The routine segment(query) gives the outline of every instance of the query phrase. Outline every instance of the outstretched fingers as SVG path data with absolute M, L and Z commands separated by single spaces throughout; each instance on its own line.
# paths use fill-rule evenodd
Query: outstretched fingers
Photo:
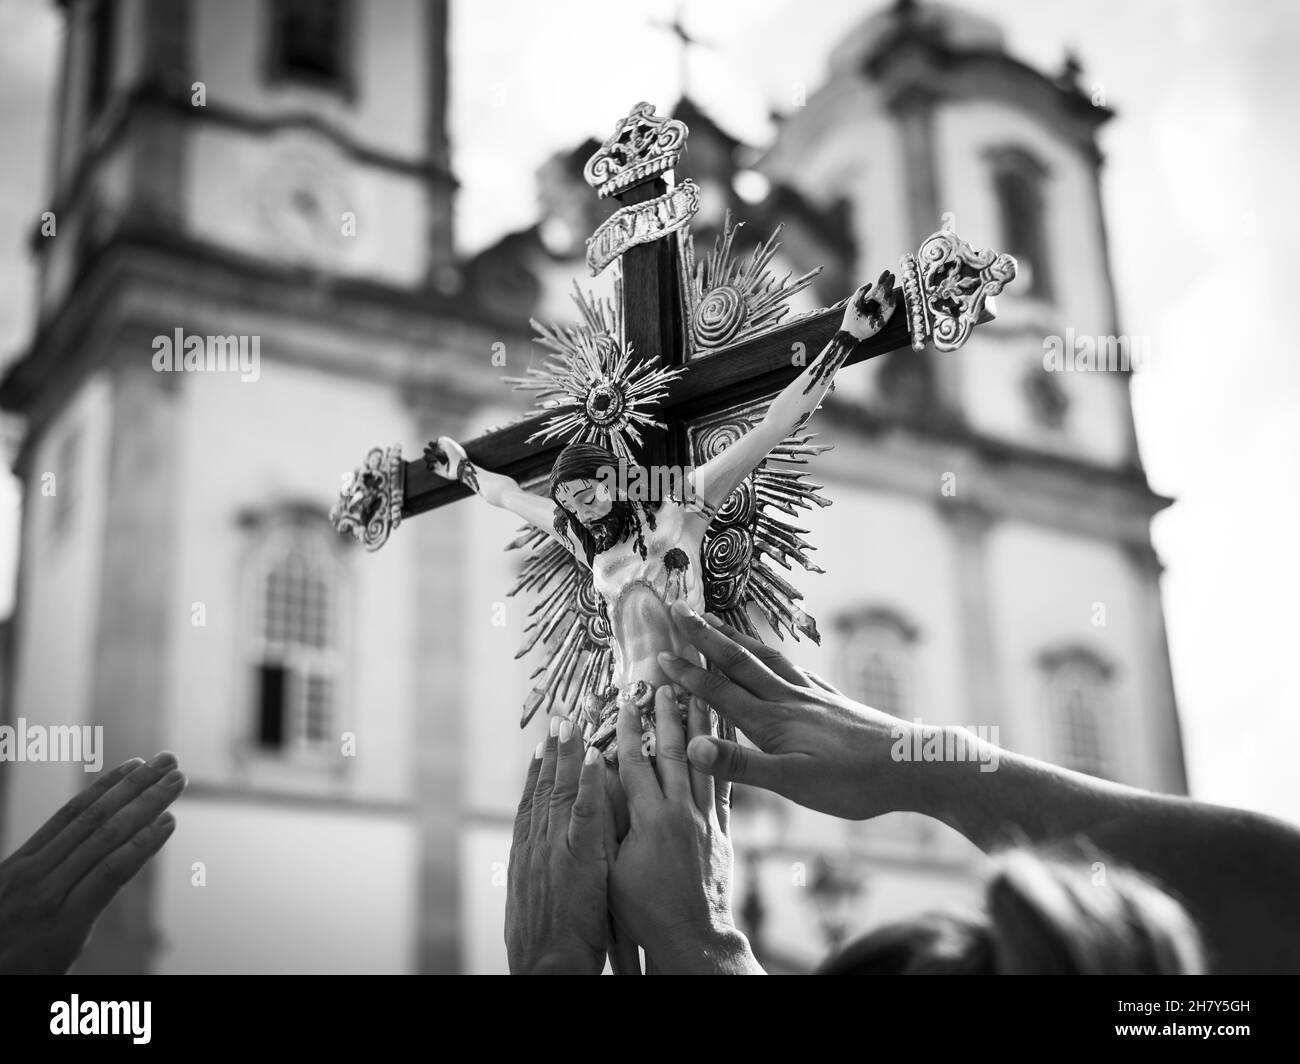
M 106 773 L 70 800 L 51 817 L 15 852 L 14 857 L 31 857 L 51 842 L 65 829 L 74 823 L 81 814 L 128 775 L 146 763 L 138 756 L 123 763 Z
M 760 699 L 778 699 L 788 695 L 788 685 L 744 646 L 727 637 L 679 601 L 673 604 L 671 612 L 674 623 L 682 634 L 704 655 L 705 659 L 733 682 Z M 723 712 L 722 707 L 712 703 Z
M 587 749 L 581 764 L 577 790 L 567 828 L 567 840 L 569 852 L 580 861 L 598 860 L 607 856 L 605 835 L 608 819 L 605 812 L 606 794 L 603 759 L 599 749 L 593 746 Z
M 549 810 L 551 794 L 554 787 L 556 770 L 558 759 L 558 736 L 561 720 L 557 715 L 550 718 L 550 727 L 548 736 L 544 741 L 542 758 L 534 791 L 529 832 L 531 837 L 535 842 L 546 837 L 549 821 Z
M 517 810 L 513 832 L 512 853 L 529 837 L 531 824 L 534 794 L 541 767 L 545 744 L 544 740 L 538 742 L 527 772 L 525 784 Z
M 713 614 L 706 614 L 705 619 L 711 627 L 749 652 L 764 666 L 779 678 L 794 686 L 806 688 L 810 686 L 808 678 L 802 670 L 787 659 L 776 649 L 724 622 Z
M 557 758 L 555 776 L 550 798 L 547 835 L 553 845 L 558 845 L 566 838 L 575 800 L 578 794 L 580 774 L 583 766 L 584 748 L 581 736 L 570 720 L 561 719 L 557 732 Z
M 69 820 L 66 813 L 57 814 L 64 820 L 64 826 L 33 856 L 33 865 L 40 874 L 51 873 L 57 867 L 61 869 L 75 855 L 80 863 L 75 868 L 81 869 L 88 858 L 93 861 L 103 856 L 117 845 L 121 824 L 109 826 L 116 816 L 134 803 L 177 768 L 177 760 L 171 752 L 163 751 L 147 764 L 137 764 L 122 776 L 116 777 L 108 788 L 97 792 L 98 796 L 83 806 Z
M 721 672 L 705 669 L 672 654 L 662 653 L 657 657 L 661 669 L 676 686 L 701 699 L 747 733 L 756 728 L 760 730 L 771 718 L 777 704 L 757 698 L 730 680 Z
M 771 755 L 739 743 L 714 737 L 693 738 L 688 746 L 689 763 L 693 768 L 709 774 L 719 781 L 726 780 L 778 791 L 783 757 L 790 755 Z
M 91 893 L 107 901 L 125 881 L 116 879 L 119 874 L 133 875 L 157 848 L 148 849 L 156 834 L 154 827 L 168 808 L 183 793 L 187 780 L 179 768 L 174 768 L 133 795 L 105 820 L 99 823 L 48 877 L 47 884 L 53 896 L 67 897 L 88 877 L 97 883 Z M 167 837 L 165 833 L 156 843 L 160 847 Z M 142 849 L 149 852 L 137 862 Z
M 134 878 L 148 861 L 161 849 L 174 832 L 177 823 L 172 813 L 168 812 L 132 833 L 129 838 L 88 869 L 67 895 L 65 904 L 69 910 L 92 918 L 100 913 L 127 882 Z

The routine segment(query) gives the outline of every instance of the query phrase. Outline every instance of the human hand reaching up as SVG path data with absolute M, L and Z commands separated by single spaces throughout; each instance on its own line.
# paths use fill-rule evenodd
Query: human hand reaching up
M 890 755 L 901 734 L 909 738 L 918 727 L 854 701 L 790 662 L 778 652 L 720 622 L 710 624 L 679 602 L 672 606 L 673 622 L 716 670 L 711 672 L 671 655 L 660 654 L 660 665 L 675 684 L 702 699 L 745 733 L 758 749 L 706 735 L 690 740 L 689 764 L 716 777 L 775 791 L 806 807 L 847 819 L 867 819 L 887 812 L 916 809 L 918 778 Z
M 138 757 L 125 762 L 76 795 L 11 856 L 0 863 L 0 974 L 63 974 L 81 953 L 98 917 L 121 888 L 134 877 L 171 836 L 176 819 L 164 810 L 180 796 L 187 782 L 173 754 L 162 752 L 147 764 Z
M 581 736 L 570 721 L 553 716 L 550 736 L 539 747 L 530 766 L 516 818 L 508 868 L 505 934 L 511 974 L 599 974 L 604 966 L 608 940 L 606 881 L 604 764 L 596 747 L 585 751 Z
M 619 773 L 629 806 L 631 828 L 619 844 L 610 872 L 610 906 L 618 926 L 643 947 L 654 970 L 663 974 L 763 974 L 744 935 L 735 927 L 731 905 L 733 853 L 728 834 L 728 785 L 691 769 L 686 760 L 686 741 L 672 687 L 661 686 L 655 696 L 655 757 L 653 766 L 645 754 L 639 710 L 629 704 L 621 708 L 618 723 Z M 692 738 L 710 733 L 708 711 L 694 699 L 688 713 L 687 731 Z

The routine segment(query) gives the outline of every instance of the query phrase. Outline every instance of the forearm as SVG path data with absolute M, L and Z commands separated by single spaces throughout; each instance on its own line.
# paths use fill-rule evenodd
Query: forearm
M 835 334 L 815 360 L 804 372 L 781 391 L 769 406 L 756 431 L 764 429 L 775 438 L 775 445 L 804 424 L 816 409 L 833 383 L 834 377 L 858 342 L 854 336 L 842 329 Z
M 806 423 L 832 385 L 835 375 L 860 342 L 878 334 L 892 315 L 896 306 L 893 274 L 886 269 L 874 284 L 860 287 L 846 302 L 844 315 L 840 327 L 810 366 L 776 396 L 757 429 L 770 439 L 770 446 L 774 446 Z
M 485 501 L 494 506 L 507 509 L 516 509 L 511 503 L 517 503 L 518 496 L 526 494 L 512 478 L 473 466 L 477 488 L 473 482 L 468 485 L 480 495 Z
M 476 467 L 471 464 L 459 479 L 478 494 L 490 505 L 510 511 L 553 536 L 554 506 L 549 500 L 524 490 L 512 478 Z
M 1182 902 L 1205 937 L 1212 968 L 1218 971 L 1300 971 L 1300 875 L 1300 831 L 1273 818 L 1172 796 L 1156 794 L 1080 774 L 1000 749 L 993 772 L 980 772 L 979 761 L 915 762 L 904 767 L 934 772 L 930 782 L 918 790 L 917 810 L 947 823 L 985 851 L 1016 842 L 1043 845 L 1081 840 L 1098 861 L 1114 860 L 1152 878 Z

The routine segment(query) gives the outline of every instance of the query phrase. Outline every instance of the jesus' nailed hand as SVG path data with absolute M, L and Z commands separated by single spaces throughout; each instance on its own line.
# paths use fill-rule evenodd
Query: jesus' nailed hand
M 886 269 L 874 284 L 861 287 L 847 301 L 842 325 L 811 365 L 775 397 L 761 419 L 738 440 L 690 472 L 688 498 L 642 499 L 619 491 L 608 473 L 620 465 L 616 453 L 593 443 L 572 442 L 559 454 L 550 476 L 547 499 L 525 490 L 511 478 L 475 467 L 456 440 L 443 436 L 426 448 L 426 466 L 440 476 L 460 481 L 493 506 L 507 509 L 548 534 L 589 571 L 610 622 L 615 670 L 612 693 L 589 693 L 584 708 L 585 738 L 605 750 L 610 761 L 616 756 L 614 729 L 619 701 L 631 700 L 648 714 L 655 688 L 671 682 L 659 667 L 658 654 L 664 651 L 697 663 L 698 652 L 682 639 L 669 617 L 668 608 L 677 600 L 701 614 L 706 610 L 700 548 L 710 522 L 728 496 L 791 434 L 806 424 L 856 345 L 881 331 L 896 309 L 893 274 Z M 647 718 L 646 736 L 653 737 L 652 721 Z

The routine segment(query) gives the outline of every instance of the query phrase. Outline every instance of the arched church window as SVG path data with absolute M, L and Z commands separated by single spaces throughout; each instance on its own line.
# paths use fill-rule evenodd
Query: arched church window
M 342 566 L 327 526 L 296 522 L 281 525 L 268 533 L 256 552 L 252 585 L 255 635 L 250 656 L 252 707 L 250 742 L 263 753 L 291 755 L 333 746 L 339 741 L 343 654 L 341 597 L 344 589 Z
M 1110 777 L 1114 770 L 1112 746 L 1113 739 L 1111 715 L 1112 689 L 1111 667 L 1089 652 L 1081 649 L 1068 650 L 1045 656 L 1042 663 L 1045 675 L 1048 722 L 1053 760 L 1068 768 L 1100 777 Z
M 1043 299 L 1052 299 L 1050 251 L 1047 235 L 1046 202 L 1045 189 L 1047 170 L 1035 157 L 1018 148 L 1005 148 L 990 153 L 994 191 L 1002 229 L 1001 246 L 1018 260 L 1018 285 L 1023 278 L 1025 292 Z
M 887 609 L 869 609 L 842 616 L 837 622 L 840 638 L 837 678 L 842 691 L 848 696 L 873 708 L 903 718 L 911 707 L 911 662 L 916 630 L 898 615 Z
M 293 81 L 324 89 L 346 93 L 351 92 L 351 73 L 349 65 L 348 42 L 349 0 L 270 0 L 271 15 L 269 72 L 271 81 Z

